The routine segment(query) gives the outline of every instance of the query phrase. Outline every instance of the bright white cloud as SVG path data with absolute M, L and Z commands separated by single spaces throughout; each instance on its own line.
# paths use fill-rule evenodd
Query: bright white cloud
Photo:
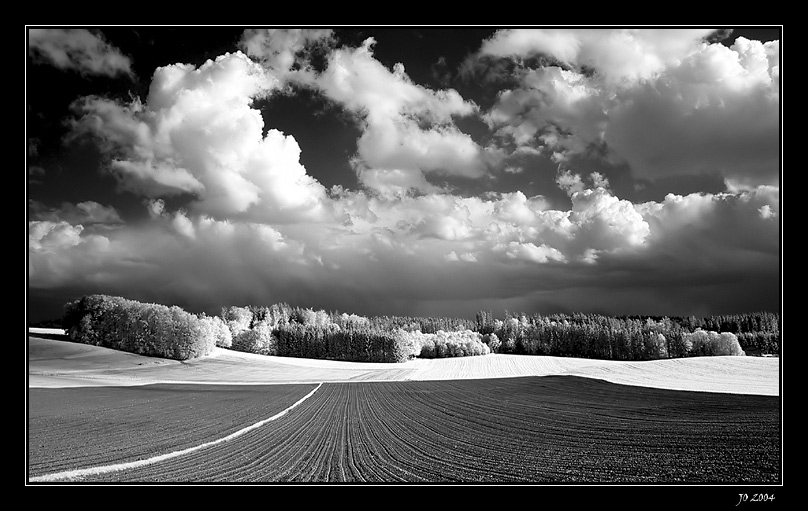
M 769 204 L 765 204 L 758 209 L 759 215 L 760 213 L 761 218 L 768 219 L 776 217 L 777 215 Z
M 118 178 L 122 188 L 147 195 L 172 194 L 187 192 L 194 193 L 203 191 L 204 185 L 187 169 L 179 166 L 166 155 L 166 150 L 154 141 L 152 134 L 151 117 L 140 102 L 136 100 L 129 105 L 121 105 L 111 100 L 95 97 L 86 97 L 74 103 L 74 110 L 84 115 L 80 119 L 71 121 L 72 131 L 69 139 L 86 134 L 95 136 L 102 150 L 110 155 L 110 171 Z
M 518 225 L 531 225 L 536 223 L 538 216 L 544 211 L 549 210 L 549 206 L 543 197 L 539 196 L 529 198 L 523 193 L 519 191 L 515 192 L 501 194 L 499 198 L 493 203 L 492 210 L 493 217 L 508 222 Z
M 68 246 L 77 246 L 80 242 L 80 234 L 83 229 L 80 225 L 74 226 L 66 222 L 38 221 L 34 221 L 28 223 L 28 237 L 29 249 L 38 250 Z
M 328 33 L 248 31 L 241 45 L 262 64 L 241 53 L 228 54 L 199 66 L 177 64 L 157 69 L 147 99 L 126 104 L 90 97 L 76 104 L 82 116 L 73 123 L 74 134 L 93 134 L 110 160 L 110 169 L 125 188 L 144 196 L 145 220 L 125 225 L 113 208 L 89 201 L 52 210 L 29 205 L 29 277 L 31 288 L 44 289 L 76 280 L 140 299 L 173 297 L 177 303 L 198 297 L 200 307 L 286 302 L 329 309 L 326 298 L 345 297 L 345 312 L 396 314 L 412 304 L 453 303 L 467 315 L 477 308 L 556 307 L 618 311 L 622 302 L 633 301 L 636 313 L 675 314 L 687 307 L 664 310 L 668 306 L 693 303 L 695 308 L 720 299 L 697 293 L 714 281 L 741 281 L 751 267 L 772 268 L 760 280 L 776 275 L 779 247 L 780 183 L 761 186 L 751 178 L 769 175 L 768 143 L 777 138 L 775 106 L 779 101 L 779 45 L 740 41 L 731 49 L 698 44 L 695 32 L 679 43 L 669 33 L 616 31 L 598 48 L 585 31 L 501 32 L 483 47 L 491 55 L 524 55 L 541 50 L 569 66 L 524 70 L 520 85 L 502 93 L 485 118 L 502 144 L 484 151 L 454 125 L 455 117 L 479 113 L 477 106 L 451 90 L 437 92 L 413 83 L 400 64 L 389 70 L 373 57 L 371 39 L 359 48 L 334 50 L 322 75 L 294 64 L 313 45 L 327 43 Z M 485 175 L 488 154 L 547 155 L 560 162 L 585 153 L 592 144 L 606 144 L 612 158 L 626 160 L 637 176 L 653 177 L 714 170 L 727 176 L 727 193 L 676 195 L 638 205 L 618 196 L 603 173 L 559 172 L 555 184 L 568 195 L 568 206 L 517 190 L 462 198 L 430 182 L 436 175 L 475 178 Z M 253 100 L 270 96 L 291 79 L 312 87 L 356 115 L 362 130 L 353 164 L 364 190 L 325 189 L 303 167 L 296 139 L 266 125 Z M 747 147 L 736 148 L 729 140 L 738 135 Z M 169 208 L 178 194 L 191 201 Z M 607 288 L 610 302 L 590 290 Z
M 283 80 L 291 80 L 307 82 L 313 79 L 314 73 L 309 63 L 309 54 L 317 48 L 328 48 L 333 42 L 333 31 L 329 29 L 269 29 L 246 29 L 239 42 L 240 48 L 248 55 L 256 59 L 272 71 L 273 75 Z
M 608 109 L 612 103 L 612 94 L 606 91 L 596 82 L 582 74 L 557 67 L 547 67 L 527 71 L 522 78 L 520 87 L 500 93 L 497 102 L 483 117 L 491 129 L 495 130 L 503 147 L 512 147 L 515 154 L 531 149 L 539 154 L 545 153 L 557 162 L 568 160 L 571 155 L 582 154 L 593 144 L 600 144 L 609 125 Z
M 709 254 L 740 249 L 775 255 L 779 253 L 780 237 L 779 226 L 770 219 L 780 215 L 779 187 L 761 186 L 753 189 L 723 194 L 696 193 L 685 196 L 670 194 L 661 202 L 646 203 L 636 206 L 651 228 L 650 241 L 654 244 L 674 245 L 681 242 L 681 251 L 699 251 L 709 247 Z M 761 215 L 761 209 L 767 213 Z
M 318 218 L 325 213 L 326 190 L 308 174 L 300 162 L 300 149 L 294 138 L 271 128 L 263 135 L 264 122 L 259 111 L 252 107 L 252 101 L 268 94 L 277 86 L 278 80 L 238 51 L 207 62 L 198 68 L 180 64 L 159 68 L 155 73 L 146 103 L 136 102 L 123 106 L 111 101 L 94 98 L 87 99 L 76 108 L 84 115 L 73 123 L 74 133 L 90 133 L 104 142 L 104 149 L 114 156 L 110 167 L 126 188 L 151 197 L 183 193 L 192 194 L 196 199 L 192 206 L 195 211 L 222 216 L 238 215 L 284 221 L 300 218 Z
M 498 31 L 489 39 L 484 41 L 480 50 L 480 54 L 500 57 L 527 56 L 536 53 L 547 54 L 563 62 L 571 62 L 575 60 L 580 51 L 581 41 L 575 33 L 565 29 L 507 29 Z
M 501 93 L 496 104 L 484 116 L 490 127 L 498 131 L 500 147 L 536 147 L 559 163 L 573 156 L 587 154 L 594 146 L 603 151 L 611 163 L 627 163 L 636 177 L 650 179 L 680 175 L 711 174 L 753 185 L 778 183 L 780 130 L 779 85 L 779 41 L 765 43 L 739 38 L 730 49 L 720 44 L 707 44 L 700 39 L 710 31 L 661 29 L 619 29 L 539 30 L 525 29 L 499 32 L 482 46 L 481 54 L 505 57 L 522 57 L 537 53 L 552 55 L 571 69 L 550 66 L 523 70 L 519 86 Z
M 442 256 L 451 259 L 464 253 L 473 253 L 477 261 L 500 259 L 501 254 L 509 254 L 511 259 L 524 259 L 536 262 L 559 261 L 581 261 L 601 253 L 614 253 L 642 250 L 649 235 L 649 227 L 632 203 L 620 199 L 601 186 L 589 190 L 579 176 L 569 173 L 561 176 L 576 186 L 567 188 L 572 204 L 571 210 L 552 209 L 542 196 L 528 198 L 521 192 L 505 193 L 487 198 L 475 197 L 463 198 L 444 193 L 414 197 L 402 197 L 394 201 L 379 199 L 358 203 L 356 211 L 344 204 L 344 214 L 352 220 L 363 216 L 371 221 L 352 221 L 353 232 L 360 240 L 362 232 L 383 232 L 413 251 L 428 250 L 437 245 L 445 245 Z M 602 177 L 596 174 L 591 179 L 598 185 L 604 185 Z
M 578 135 L 585 140 L 596 140 L 603 129 L 606 119 L 600 90 L 591 83 L 584 75 L 556 67 L 547 67 L 529 71 L 523 78 L 521 88 L 507 91 L 500 94 L 498 102 L 486 116 L 490 126 L 509 125 L 509 131 L 518 145 L 530 144 L 536 135 L 553 124 L 568 126 L 574 121 L 582 118 L 587 119 L 592 126 L 588 130 L 582 121 L 579 131 L 586 130 Z M 513 118 L 519 118 L 518 124 L 513 122 Z
M 171 218 L 171 225 L 180 235 L 193 239 L 197 235 L 193 224 L 184 211 L 176 211 Z
M 421 170 L 410 168 L 397 168 L 389 169 L 368 167 L 361 159 L 354 159 L 353 165 L 360 183 L 374 194 L 387 200 L 391 200 L 404 197 L 415 191 L 426 193 L 439 193 L 443 190 L 428 181 Z
M 771 89 L 770 94 L 778 94 L 779 76 L 779 40 L 763 43 L 739 37 L 731 47 L 717 44 L 703 45 L 700 49 L 682 60 L 681 64 L 673 69 L 672 73 L 684 84 L 700 84 L 704 86 L 719 86 L 724 89 L 740 91 L 760 87 Z
M 90 280 L 99 269 L 97 265 L 108 260 L 110 245 L 110 241 L 107 237 L 96 234 L 83 234 L 85 230 L 82 225 L 73 225 L 64 221 L 44 221 L 28 221 L 28 287 L 33 288 L 50 288 Z
M 610 125 L 604 139 L 614 151 L 645 176 L 653 177 L 684 174 L 711 173 L 754 185 L 779 183 L 780 108 L 777 72 L 771 64 L 779 53 L 777 44 L 764 45 L 758 42 L 741 41 L 731 48 L 715 45 L 707 45 L 671 70 L 665 81 L 661 80 L 654 85 L 638 88 L 619 102 L 610 112 Z
M 468 252 L 457 254 L 454 250 L 445 255 L 445 260 L 449 262 L 461 262 L 474 263 L 478 262 L 477 257 L 474 253 Z
M 28 28 L 28 54 L 38 59 L 42 59 L 54 66 L 66 70 L 74 70 L 82 74 L 117 76 L 122 74 L 132 76 L 131 62 L 129 58 L 107 42 L 101 34 L 83 29 Z
M 494 248 L 498 250 L 503 250 L 506 256 L 511 259 L 518 259 L 530 261 L 537 263 L 546 263 L 551 260 L 563 262 L 567 259 L 559 250 L 544 244 L 537 246 L 531 242 L 522 243 L 516 241 L 512 241 L 505 245 L 498 245 Z
M 469 115 L 477 109 L 473 103 L 465 101 L 455 90 L 433 91 L 412 82 L 406 73 L 402 64 L 397 64 L 391 71 L 373 57 L 373 46 L 376 41 L 370 38 L 360 48 L 343 48 L 332 53 L 327 68 L 318 79 L 318 84 L 328 97 L 341 103 L 354 112 L 365 112 L 368 123 L 399 118 L 406 115 L 418 116 L 424 120 L 439 123 L 449 122 L 454 115 Z
M 748 279 L 750 264 L 776 268 L 779 248 L 778 224 L 760 214 L 762 209 L 771 217 L 779 214 L 778 189 L 762 188 L 736 194 L 669 196 L 664 201 L 633 205 L 602 188 L 575 191 L 572 210 L 549 209 L 541 199 L 511 194 L 485 199 L 444 195 L 407 197 L 390 202 L 356 192 L 344 193 L 338 201 L 347 222 L 278 226 L 242 221 L 225 221 L 202 215 L 166 211 L 159 202 L 152 203 L 153 221 L 147 224 L 123 226 L 103 240 L 70 223 L 32 223 L 29 242 L 29 277 L 32 287 L 53 285 L 63 278 L 98 283 L 144 299 L 159 288 L 180 300 L 193 296 L 216 312 L 215 303 L 268 304 L 283 301 L 316 307 L 328 307 L 326 298 L 350 297 L 343 307 L 348 312 L 397 313 L 408 303 L 456 302 L 471 311 L 480 306 L 500 311 L 519 298 L 557 307 L 595 307 L 594 295 L 575 295 L 568 285 L 571 278 L 579 289 L 615 287 L 612 301 L 598 305 L 607 311 L 633 299 L 635 310 L 671 314 L 675 301 L 705 303 L 711 298 L 686 288 L 706 285 L 717 271 L 727 279 Z
M 663 28 L 659 29 L 589 28 L 572 29 L 564 28 L 533 29 L 532 28 L 500 30 L 483 43 L 479 54 L 501 57 L 525 57 L 538 54 L 548 55 L 563 63 L 580 69 L 585 66 L 592 69 L 608 83 L 616 84 L 652 78 L 668 66 L 692 52 L 703 37 L 710 35 L 714 29 L 677 29 Z
M 471 115 L 477 111 L 476 105 L 463 99 L 455 90 L 434 91 L 413 83 L 400 63 L 390 70 L 373 57 L 372 48 L 375 42 L 371 37 L 359 48 L 340 49 L 332 53 L 327 68 L 317 79 L 317 85 L 324 95 L 356 114 L 363 124 L 363 132 L 357 143 L 357 167 L 360 179 L 365 186 L 385 193 L 390 189 L 415 188 L 422 191 L 429 189 L 425 176 L 434 173 L 476 178 L 485 174 L 485 153 L 468 135 L 460 131 L 453 123 L 453 117 Z M 403 185 L 402 176 L 407 176 Z
M 617 198 L 603 188 L 573 193 L 572 198 L 572 210 L 570 214 L 570 220 L 576 231 L 575 236 L 577 245 L 581 245 L 580 253 L 592 255 L 592 250 L 601 251 L 618 251 L 635 248 L 643 245 L 650 234 L 650 228 L 631 202 Z

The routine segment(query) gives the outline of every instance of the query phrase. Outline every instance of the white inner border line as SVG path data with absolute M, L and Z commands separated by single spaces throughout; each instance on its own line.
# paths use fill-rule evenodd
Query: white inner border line
M 86 468 L 47 474 L 30 478 L 29 482 L 50 482 L 68 479 L 74 479 L 86 476 L 106 473 L 140 467 L 177 457 L 208 447 L 216 445 L 233 439 L 262 426 L 283 416 L 312 396 L 324 384 L 320 382 L 311 392 L 287 408 L 272 416 L 228 435 L 222 438 L 196 446 L 132 462 Z

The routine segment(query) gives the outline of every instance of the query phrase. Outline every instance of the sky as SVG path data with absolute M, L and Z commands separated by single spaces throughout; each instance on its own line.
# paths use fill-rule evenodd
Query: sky
M 358 314 L 472 317 L 478 312 L 544 314 L 580 312 L 614 315 L 695 316 L 781 310 L 782 296 L 781 208 L 782 132 L 780 62 L 782 27 L 554 26 L 225 26 L 26 26 L 26 302 L 28 322 L 61 318 L 64 304 L 94 292 L 180 307 L 195 313 L 219 314 L 224 306 L 280 304 Z

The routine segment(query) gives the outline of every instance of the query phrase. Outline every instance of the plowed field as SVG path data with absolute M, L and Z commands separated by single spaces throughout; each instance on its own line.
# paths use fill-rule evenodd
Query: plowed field
M 35 477 L 48 473 L 144 459 L 154 455 L 189 448 L 218 439 L 284 410 L 312 390 L 314 385 L 275 385 L 263 387 L 217 386 L 213 389 L 186 385 L 156 385 L 136 387 L 91 387 L 79 389 L 30 389 L 28 428 L 29 476 Z
M 286 416 L 233 439 L 168 460 L 131 469 L 86 476 L 78 480 L 117 482 L 524 482 L 778 482 L 780 464 L 778 399 L 772 397 L 727 395 L 629 387 L 578 377 L 532 377 L 503 379 L 420 382 L 327 383 Z M 33 417 L 29 434 L 30 473 L 96 466 L 157 455 L 210 441 L 269 416 L 310 390 L 311 386 L 216 386 L 188 389 L 181 386 L 156 385 L 139 388 L 32 389 L 33 405 L 65 410 L 56 417 Z
M 28 389 L 28 481 L 65 481 L 69 483 L 252 483 L 256 482 L 357 483 L 613 483 L 780 484 L 782 477 L 781 400 L 775 395 L 673 390 L 614 383 L 591 377 L 561 375 L 422 380 L 369 381 L 363 372 L 358 381 L 258 384 L 169 383 L 95 387 L 33 388 Z M 109 373 L 109 368 L 85 367 L 81 371 Z

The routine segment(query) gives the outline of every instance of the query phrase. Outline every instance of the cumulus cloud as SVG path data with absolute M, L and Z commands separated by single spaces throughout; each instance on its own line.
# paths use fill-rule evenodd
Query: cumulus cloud
M 135 99 L 130 105 L 121 105 L 114 101 L 98 97 L 86 97 L 74 102 L 73 109 L 83 117 L 70 121 L 72 131 L 67 138 L 68 143 L 83 135 L 93 135 L 98 142 L 100 149 L 110 156 L 109 169 L 118 179 L 122 188 L 146 195 L 175 194 L 186 192 L 201 192 L 205 187 L 189 170 L 175 164 L 169 156 L 162 156 L 167 150 L 160 147 L 154 141 L 148 113 L 140 101 Z
M 339 297 L 343 311 L 371 314 L 416 313 L 412 303 L 469 313 L 483 307 L 499 311 L 512 306 L 576 310 L 589 306 L 604 312 L 620 312 L 625 305 L 638 313 L 661 314 L 697 313 L 728 300 L 722 293 L 704 291 L 727 283 L 739 291 L 735 305 L 753 306 L 755 299 L 740 292 L 745 285 L 767 285 L 751 267 L 774 268 L 768 277 L 775 281 L 779 246 L 777 223 L 760 215 L 761 209 L 779 215 L 778 189 L 764 188 L 734 194 L 670 196 L 663 201 L 633 205 L 602 188 L 587 188 L 577 193 L 571 210 L 550 209 L 540 198 L 529 199 L 517 193 L 487 198 L 464 198 L 448 195 L 409 197 L 390 202 L 351 191 L 338 201 L 348 222 L 277 226 L 245 221 L 218 220 L 204 215 L 167 210 L 161 202 L 151 202 L 152 223 L 121 227 L 103 239 L 69 223 L 32 223 L 29 229 L 29 277 L 32 287 L 54 285 L 57 278 L 75 278 L 144 300 L 159 296 L 216 313 L 216 304 L 269 304 L 282 301 L 313 307 L 333 308 L 329 300 Z M 608 303 L 587 288 L 612 289 Z
M 776 184 L 779 180 L 780 115 L 779 88 L 779 43 L 752 42 L 740 38 L 730 49 L 720 45 L 705 45 L 682 61 L 681 65 L 670 69 L 664 80 L 635 89 L 611 109 L 609 128 L 603 137 L 613 151 L 644 175 L 651 177 L 714 172 L 726 178 L 755 185 Z
M 738 251 L 776 257 L 779 252 L 780 235 L 779 225 L 771 219 L 780 215 L 779 187 L 761 186 L 756 188 L 736 193 L 711 194 L 707 193 L 690 194 L 685 196 L 670 194 L 661 202 L 646 203 L 637 206 L 638 210 L 648 222 L 651 228 L 651 240 L 655 246 L 677 247 L 678 255 L 689 253 L 687 260 L 719 265 L 725 256 L 718 253 Z M 767 213 L 762 216 L 761 209 Z
M 105 206 L 94 201 L 85 201 L 75 204 L 63 202 L 59 208 L 50 208 L 37 201 L 29 200 L 29 219 L 34 220 L 56 222 L 66 222 L 70 224 L 80 224 L 84 225 L 91 224 L 118 225 L 123 222 L 117 210 L 111 206 Z
M 559 176 L 560 186 L 564 186 L 571 199 L 571 210 L 556 209 L 542 196 L 527 197 L 523 192 L 492 194 L 487 197 L 460 197 L 447 193 L 398 198 L 395 202 L 376 197 L 359 203 L 355 212 L 344 204 L 344 214 L 351 219 L 363 216 L 372 220 L 351 222 L 358 240 L 363 232 L 383 233 L 386 239 L 401 241 L 401 246 L 410 251 L 429 250 L 433 247 L 445 246 L 440 254 L 448 260 L 461 260 L 460 254 L 473 254 L 476 261 L 496 261 L 504 258 L 526 260 L 538 263 L 594 260 L 598 254 L 642 250 L 649 235 L 649 226 L 631 202 L 620 199 L 603 186 L 605 182 L 598 173 L 589 179 L 596 186 L 592 189 L 578 176 L 568 172 Z
M 772 208 L 769 204 L 765 204 L 759 208 L 758 207 L 758 211 L 762 219 L 768 219 L 776 217 L 778 214 L 772 210 Z
M 538 246 L 531 242 L 523 243 L 515 241 L 511 241 L 506 245 L 497 245 L 496 250 L 503 250 L 506 256 L 511 259 L 521 259 L 531 261 L 538 263 L 546 263 L 551 260 L 560 261 L 566 261 L 565 256 L 558 250 L 545 244 Z
M 474 114 L 478 109 L 474 103 L 465 100 L 453 89 L 435 91 L 413 83 L 400 62 L 391 71 L 373 57 L 374 38 L 369 38 L 359 48 L 344 48 L 331 53 L 326 70 L 316 79 L 316 85 L 323 94 L 355 114 L 361 120 L 363 132 L 357 143 L 357 156 L 355 164 L 360 180 L 366 187 L 386 193 L 391 190 L 411 189 L 431 191 L 427 177 L 434 174 L 477 178 L 484 176 L 486 169 L 485 152 L 468 135 L 459 130 L 453 121 L 454 117 Z
M 457 262 L 459 261 L 471 263 L 478 262 L 477 257 L 474 253 L 468 252 L 462 253 L 458 255 L 455 251 L 450 251 L 445 257 L 446 261 L 453 262 Z
M 285 300 L 282 290 L 294 287 L 296 281 L 302 280 L 315 262 L 301 243 L 287 238 L 271 226 L 261 223 L 220 221 L 204 215 L 192 215 L 181 211 L 169 212 L 154 203 L 155 215 L 149 223 L 127 225 L 104 236 L 89 234 L 82 226 L 61 222 L 29 221 L 29 287 L 36 289 L 57 288 L 61 285 L 80 286 L 94 291 L 135 297 L 143 300 L 186 304 L 190 309 L 210 307 L 209 312 L 217 312 L 215 304 L 223 299 L 235 304 L 251 299 L 258 303 Z
M 595 310 L 608 313 L 687 314 L 723 309 L 734 313 L 762 302 L 744 287 L 776 288 L 779 251 L 780 187 L 772 172 L 771 140 L 777 138 L 775 106 L 779 103 L 779 45 L 740 40 L 730 49 L 699 42 L 703 34 L 631 31 L 608 32 L 601 48 L 590 31 L 502 31 L 483 44 L 483 54 L 506 58 L 542 53 L 553 57 L 557 65 L 524 69 L 512 89 L 504 91 L 486 113 L 452 89 L 433 90 L 412 82 L 401 64 L 389 69 L 374 58 L 372 38 L 359 47 L 334 49 L 329 31 L 245 31 L 241 49 L 198 66 L 178 63 L 156 69 L 147 98 L 126 103 L 91 96 L 76 102 L 71 136 L 92 135 L 107 158 L 107 167 L 123 188 L 140 196 L 143 220 L 125 223 L 114 208 L 91 200 L 52 208 L 29 202 L 29 287 L 35 290 L 95 290 L 217 313 L 221 305 L 288 303 L 367 314 L 469 314 L 479 309 L 541 311 Z M 567 170 L 595 144 L 609 159 L 628 162 L 633 174 L 650 178 L 693 172 L 716 172 L 726 177 L 726 193 L 668 194 L 664 199 L 635 204 L 616 191 L 606 173 L 564 170 L 546 177 L 561 201 L 516 189 L 465 196 L 437 183 L 443 177 L 478 179 L 488 175 L 493 156 L 547 156 Z M 256 99 L 268 99 L 292 82 L 313 89 L 353 114 L 361 130 L 352 164 L 363 189 L 325 188 L 301 164 L 301 149 L 294 137 L 278 130 L 254 107 Z M 484 149 L 454 124 L 458 117 L 479 115 L 492 131 L 492 146 Z M 507 178 L 522 178 L 533 172 L 526 166 L 511 166 Z M 315 48 L 328 49 L 316 66 L 308 60 Z M 736 147 L 730 140 L 737 135 L 748 147 Z
M 489 126 L 497 130 L 498 135 L 515 144 L 516 148 L 533 147 L 545 148 L 557 161 L 565 159 L 564 153 L 583 153 L 589 144 L 599 142 L 608 123 L 601 91 L 582 74 L 555 67 L 530 70 L 523 78 L 521 87 L 501 93 L 496 104 L 484 117 Z
M 357 157 L 351 162 L 361 184 L 373 193 L 387 200 L 391 200 L 404 197 L 414 192 L 430 194 L 444 192 L 442 188 L 429 182 L 421 170 L 414 168 L 383 168 L 371 167 Z
M 74 226 L 66 222 L 40 221 L 29 222 L 28 231 L 28 235 L 29 249 L 40 250 L 53 247 L 68 246 L 74 246 L 80 243 L 80 234 L 83 229 L 81 226 Z
M 72 70 L 84 74 L 115 76 L 122 75 L 133 76 L 130 59 L 119 50 L 108 43 L 102 34 L 84 29 L 69 29 L 33 28 L 28 30 L 28 54 L 38 62 L 42 61 L 64 70 Z
M 110 244 L 108 237 L 96 234 L 83 234 L 85 228 L 81 225 L 74 225 L 65 221 L 36 220 L 28 222 L 28 288 L 48 289 L 68 284 L 72 285 L 91 280 L 98 270 L 96 264 L 107 260 Z
M 532 29 L 527 28 L 500 30 L 482 44 L 479 54 L 501 57 L 524 57 L 536 54 L 545 54 L 563 63 L 579 69 L 587 67 L 592 69 L 608 83 L 623 83 L 652 78 L 671 64 L 691 52 L 697 44 L 716 30 L 699 28 L 685 29 L 663 28 L 659 29 L 589 28 L 574 29 L 562 28 Z
M 311 55 L 319 49 L 327 49 L 335 43 L 332 29 L 246 29 L 239 42 L 240 48 L 248 55 L 260 61 L 265 66 L 271 69 L 275 75 L 287 80 L 307 81 L 312 80 Z
M 285 221 L 305 217 L 310 219 L 323 215 L 326 191 L 306 170 L 300 162 L 300 148 L 294 138 L 272 128 L 264 134 L 264 121 L 259 111 L 252 107 L 252 102 L 271 93 L 278 85 L 278 79 L 239 51 L 208 61 L 198 68 L 190 65 L 178 64 L 160 68 L 156 71 L 145 104 L 136 99 L 126 105 L 102 98 L 86 98 L 75 105 L 81 116 L 72 122 L 73 135 L 90 134 L 97 139 L 111 160 L 109 167 L 123 187 L 151 198 L 188 194 L 194 197 L 193 211 L 225 217 L 235 215 Z
M 572 197 L 573 207 L 570 217 L 577 230 L 576 237 L 585 239 L 585 247 L 583 251 L 591 258 L 592 250 L 606 250 L 610 251 L 634 248 L 643 245 L 650 232 L 648 225 L 631 202 L 617 198 L 602 188 L 575 193 Z
M 627 163 L 636 178 L 655 179 L 671 176 L 710 174 L 752 185 L 776 184 L 779 167 L 779 41 L 763 43 L 740 38 L 730 47 L 704 42 L 711 30 L 695 29 L 511 29 L 499 32 L 483 43 L 478 56 L 517 59 L 522 68 L 516 87 L 502 91 L 484 118 L 498 136 L 497 145 L 510 151 L 533 146 L 557 162 L 569 161 L 571 157 L 601 154 L 611 163 Z M 538 54 L 552 56 L 555 64 L 523 59 Z

